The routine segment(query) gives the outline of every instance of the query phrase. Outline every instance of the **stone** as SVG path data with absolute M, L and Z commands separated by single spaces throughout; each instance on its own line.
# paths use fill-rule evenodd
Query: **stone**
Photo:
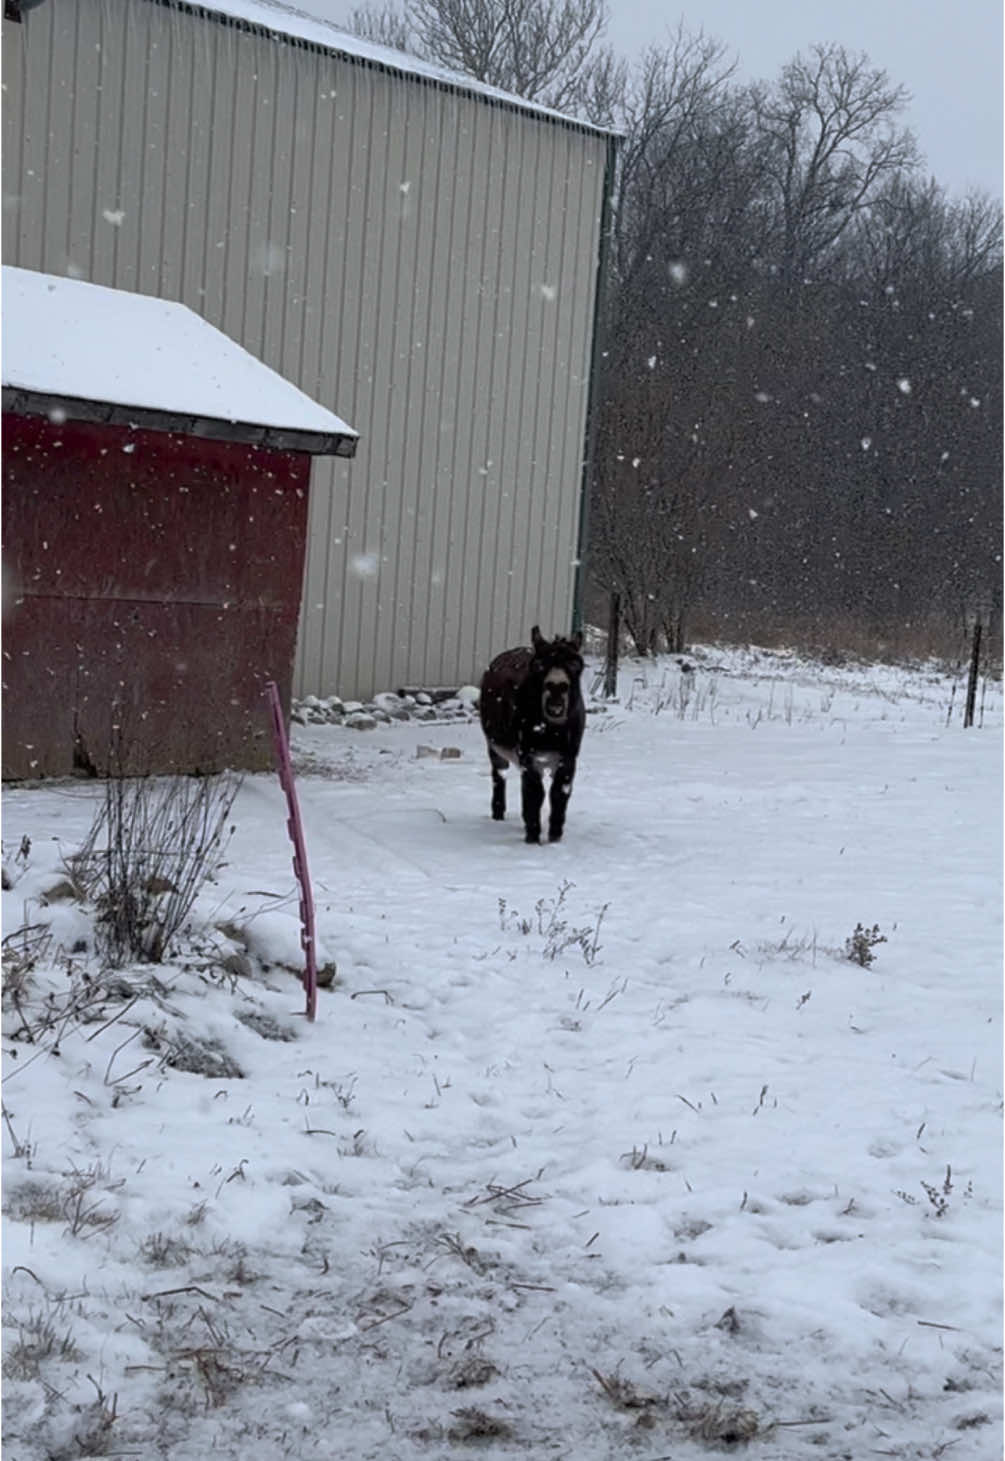
M 70 881 L 64 878 L 44 890 L 43 896 L 45 903 L 50 903 L 62 901 L 69 899 L 75 899 L 79 896 L 78 891 Z
M 440 753 L 435 747 L 420 744 L 416 748 L 416 759 L 433 758 L 438 758 Z
M 238 977 L 247 978 L 253 977 L 254 967 L 251 960 L 246 953 L 236 950 L 226 954 L 221 958 L 220 967 L 225 971 Z
M 444 760 L 461 759 L 462 752 L 459 748 L 451 746 L 444 746 L 440 752 L 440 759 Z
M 347 714 L 344 723 L 347 728 L 361 731 L 376 729 L 378 721 L 373 716 L 361 710 Z
M 316 980 L 318 988 L 328 988 L 333 985 L 337 977 L 337 966 L 335 960 L 330 960 L 319 967 L 316 972 Z

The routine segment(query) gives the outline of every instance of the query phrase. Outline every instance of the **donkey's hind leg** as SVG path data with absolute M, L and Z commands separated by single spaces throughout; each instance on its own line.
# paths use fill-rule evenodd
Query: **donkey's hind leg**
M 502 756 L 490 745 L 489 754 L 492 770 L 492 793 L 491 812 L 493 820 L 501 820 L 505 819 L 506 801 L 506 787 L 504 773 L 508 765 L 506 758 Z

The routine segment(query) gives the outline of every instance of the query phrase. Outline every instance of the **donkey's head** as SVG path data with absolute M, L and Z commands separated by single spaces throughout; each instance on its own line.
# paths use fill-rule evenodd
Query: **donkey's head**
M 558 637 L 550 641 L 544 639 L 537 625 L 532 630 L 533 659 L 529 669 L 529 676 L 540 689 L 541 711 L 547 724 L 557 726 L 567 722 L 571 708 L 578 699 L 578 683 L 583 670 L 583 661 L 581 656 L 582 634 L 578 632 L 570 638 Z

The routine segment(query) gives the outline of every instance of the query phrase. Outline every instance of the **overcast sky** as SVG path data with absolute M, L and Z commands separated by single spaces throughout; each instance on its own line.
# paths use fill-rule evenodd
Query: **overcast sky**
M 972 185 L 1001 198 L 1003 166 L 1003 29 L 1001 0 L 818 0 L 702 0 L 679 12 L 659 0 L 609 0 L 611 19 L 607 37 L 616 50 L 632 55 L 650 42 L 661 42 L 682 15 L 688 27 L 721 40 L 738 59 L 743 79 L 772 79 L 791 56 L 817 42 L 837 42 L 850 51 L 864 52 L 898 84 L 905 86 L 914 98 L 903 120 L 916 134 L 930 172 L 953 194 L 962 194 Z
M 722 41 L 739 62 L 742 79 L 773 79 L 787 59 L 816 42 L 836 42 L 852 52 L 864 52 L 898 84 L 906 87 L 914 98 L 903 120 L 915 132 L 929 169 L 951 194 L 960 195 L 973 185 L 1000 198 L 1003 191 L 1003 41 L 1002 0 L 759 0 L 702 0 L 681 11 L 661 0 L 608 0 L 611 18 L 607 38 L 617 51 L 631 58 L 651 42 L 663 42 L 682 17 L 687 26 Z M 287 0 L 293 5 L 343 24 L 357 0 Z

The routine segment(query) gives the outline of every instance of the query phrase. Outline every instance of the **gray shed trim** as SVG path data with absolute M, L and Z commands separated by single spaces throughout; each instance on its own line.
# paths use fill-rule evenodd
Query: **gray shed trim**
M 333 52 L 220 21 L 219 13 L 147 0 L 75 0 L 72 6 L 47 4 L 4 26 L 4 262 L 182 301 L 308 394 L 353 423 L 361 438 L 354 463 L 320 458 L 313 467 L 306 573 L 295 677 L 296 691 L 359 696 L 403 683 L 449 684 L 474 678 L 498 648 L 525 641 L 531 623 L 559 632 L 572 624 L 591 346 L 608 135 Z

